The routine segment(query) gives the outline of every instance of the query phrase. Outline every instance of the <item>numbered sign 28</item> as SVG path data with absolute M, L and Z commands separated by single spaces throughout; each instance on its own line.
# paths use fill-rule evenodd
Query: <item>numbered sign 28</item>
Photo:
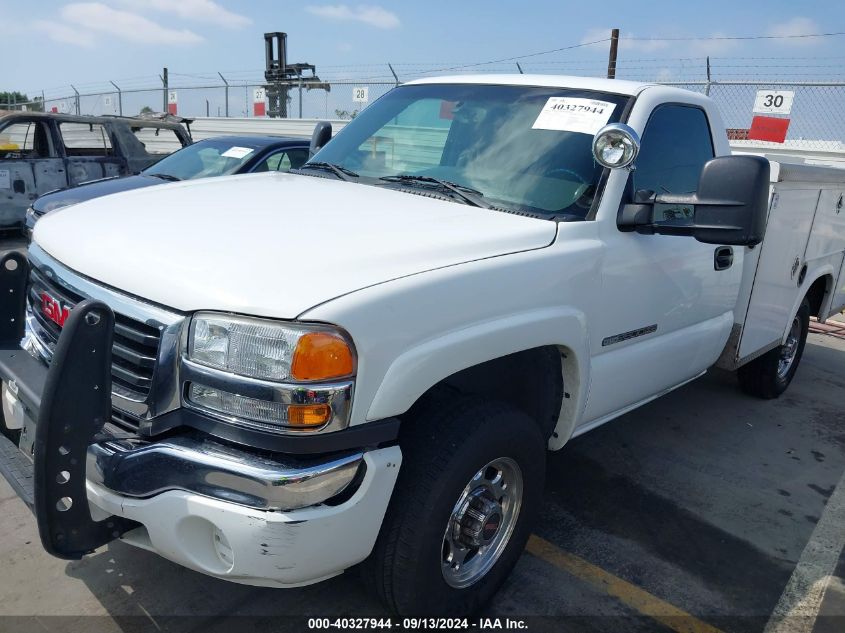
M 763 90 L 759 90 L 756 94 L 755 102 L 753 112 L 765 114 L 790 114 L 794 98 L 794 91 Z
M 368 92 L 368 87 L 353 87 L 353 102 L 365 103 L 369 101 Z

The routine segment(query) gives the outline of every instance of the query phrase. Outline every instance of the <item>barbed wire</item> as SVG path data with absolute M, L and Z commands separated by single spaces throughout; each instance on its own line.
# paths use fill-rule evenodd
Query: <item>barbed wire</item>
M 603 59 L 535 59 L 547 54 L 608 41 L 604 39 L 573 46 L 480 62 L 445 64 L 410 62 L 392 64 L 402 81 L 435 74 L 456 71 L 471 72 L 518 72 L 515 61 L 521 61 L 521 68 L 526 72 L 605 75 L 607 61 Z M 756 57 L 709 57 L 711 78 L 715 83 L 720 79 L 747 79 L 751 81 L 763 81 L 791 77 L 816 78 L 820 77 L 839 78 L 845 76 L 845 65 L 836 61 L 845 59 L 844 55 L 823 57 L 778 56 Z M 706 78 L 707 56 L 665 58 L 647 57 L 620 58 L 616 63 L 617 77 L 641 80 L 699 78 Z M 395 78 L 386 63 L 322 66 L 327 72 L 320 71 L 321 79 L 330 83 L 363 82 L 395 83 Z M 119 90 L 160 90 L 164 87 L 158 75 L 142 75 L 106 81 L 77 83 L 74 88 L 81 93 L 115 93 Z M 187 89 L 214 84 L 223 87 L 224 83 L 216 71 L 182 72 L 178 70 L 169 72 L 171 89 Z M 220 71 L 232 88 L 265 84 L 263 69 L 251 69 L 238 71 Z M 54 97 L 74 94 L 73 87 L 66 85 L 30 92 L 30 94 Z M 385 69 L 380 73 L 372 73 L 373 68 Z

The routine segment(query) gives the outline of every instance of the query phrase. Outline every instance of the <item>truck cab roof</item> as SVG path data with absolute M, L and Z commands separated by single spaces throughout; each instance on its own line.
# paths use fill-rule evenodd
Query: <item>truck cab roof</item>
M 407 82 L 402 85 L 435 84 L 470 84 L 532 86 L 553 87 L 591 90 L 632 96 L 638 94 L 646 88 L 657 85 L 652 83 L 600 78 L 562 75 L 527 74 L 474 74 L 439 77 L 433 77 L 418 79 Z

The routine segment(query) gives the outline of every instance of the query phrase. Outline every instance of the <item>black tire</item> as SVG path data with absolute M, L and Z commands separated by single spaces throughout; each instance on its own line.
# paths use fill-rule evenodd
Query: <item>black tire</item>
M 741 389 L 748 394 L 765 399 L 773 399 L 779 397 L 787 388 L 791 382 L 799 366 L 805 346 L 809 328 L 810 306 L 808 301 L 805 297 L 796 315 L 797 323 L 799 330 L 796 353 L 786 373 L 779 373 L 779 367 L 783 356 L 786 352 L 788 345 L 782 345 L 739 368 L 737 374 Z
M 402 616 L 469 616 L 492 597 L 511 571 L 524 548 L 541 505 L 545 473 L 546 441 L 536 422 L 520 411 L 508 405 L 471 398 L 453 398 L 429 406 L 404 424 L 400 438 L 403 456 L 399 477 L 374 550 L 362 567 L 365 582 L 391 611 Z M 523 480 L 521 504 L 510 537 L 495 563 L 477 582 L 464 588 L 456 588 L 447 584 L 442 566 L 445 532 L 454 508 L 473 475 L 490 462 L 500 458 L 509 458 L 518 464 Z

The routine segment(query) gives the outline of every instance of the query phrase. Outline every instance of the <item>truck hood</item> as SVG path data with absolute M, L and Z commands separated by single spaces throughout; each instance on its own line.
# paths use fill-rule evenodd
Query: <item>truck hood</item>
M 280 318 L 294 318 L 314 306 L 347 293 L 404 276 L 484 258 L 545 247 L 555 239 L 556 223 L 383 188 L 302 175 L 270 173 L 162 185 L 90 200 L 43 217 L 36 225 L 33 241 L 65 266 L 115 289 L 182 311 L 209 309 Z

